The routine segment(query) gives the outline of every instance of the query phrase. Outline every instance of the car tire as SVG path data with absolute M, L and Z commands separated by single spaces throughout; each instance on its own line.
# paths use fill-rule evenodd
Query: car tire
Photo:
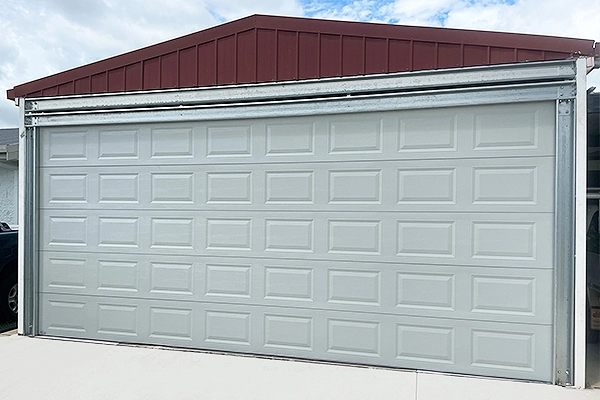
M 9 273 L 9 274 L 0 278 L 0 322 L 16 321 L 18 309 L 17 298 L 17 273 Z

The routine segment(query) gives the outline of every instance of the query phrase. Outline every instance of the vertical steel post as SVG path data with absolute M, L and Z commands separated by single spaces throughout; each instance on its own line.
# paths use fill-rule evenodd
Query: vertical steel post
M 556 300 L 555 323 L 555 381 L 557 385 L 568 386 L 573 385 L 573 354 L 574 344 L 573 339 L 574 303 L 573 299 L 574 289 L 574 226 L 575 206 L 574 197 L 575 193 L 574 170 L 574 116 L 575 108 L 574 99 L 558 99 L 557 110 L 556 174 L 555 203 L 555 286 Z
M 37 180 L 36 176 L 37 160 L 36 128 L 31 125 L 31 119 L 25 116 L 25 139 L 26 147 L 25 151 L 26 155 L 25 159 L 24 218 L 24 225 L 21 229 L 22 234 L 21 237 L 24 242 L 24 258 L 23 256 L 24 268 L 23 270 L 24 276 L 23 294 L 24 304 L 19 306 L 20 310 L 23 314 L 23 335 L 34 336 L 37 332 L 38 298 L 37 255 L 37 240 L 39 228 L 37 222 Z

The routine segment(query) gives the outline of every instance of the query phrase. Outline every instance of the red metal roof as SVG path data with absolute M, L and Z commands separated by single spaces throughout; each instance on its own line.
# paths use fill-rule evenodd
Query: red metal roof
M 330 77 L 362 75 L 544 60 L 564 59 L 577 55 L 594 56 L 594 40 L 588 40 L 534 35 L 438 28 L 254 15 L 191 34 L 19 85 L 7 91 L 7 98 L 116 92 L 296 80 Z

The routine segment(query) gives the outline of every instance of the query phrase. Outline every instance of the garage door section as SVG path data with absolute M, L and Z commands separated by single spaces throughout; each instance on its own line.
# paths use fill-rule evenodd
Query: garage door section
M 263 119 L 41 128 L 40 183 L 40 330 L 46 335 L 153 344 L 481 375 L 551 381 L 553 361 L 553 269 L 555 138 L 555 101 L 327 115 Z

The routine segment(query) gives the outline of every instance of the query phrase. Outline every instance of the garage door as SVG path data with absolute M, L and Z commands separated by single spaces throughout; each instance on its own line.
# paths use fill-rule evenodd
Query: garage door
M 358 113 L 308 116 L 192 122 L 49 127 L 40 130 L 40 333 L 46 335 L 141 343 L 481 375 L 551 381 L 553 361 L 553 263 L 556 102 L 543 102 Z

